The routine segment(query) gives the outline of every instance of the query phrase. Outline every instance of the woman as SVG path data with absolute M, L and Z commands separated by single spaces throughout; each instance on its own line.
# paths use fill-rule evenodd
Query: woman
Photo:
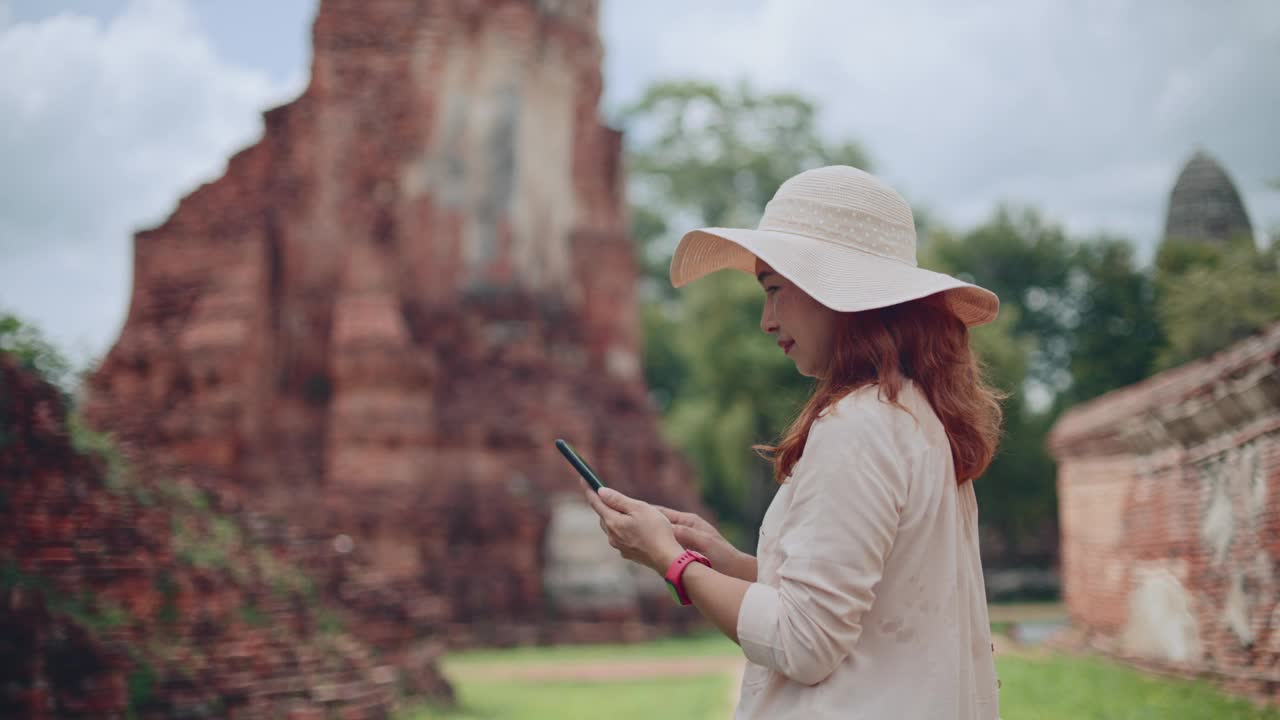
M 747 664 L 736 718 L 995 718 L 998 714 L 997 688 L 977 536 L 977 508 L 972 481 L 987 468 L 995 449 L 1001 420 L 997 393 L 984 384 L 968 344 L 968 328 L 994 320 L 1000 303 L 990 291 L 916 267 L 914 224 L 909 206 L 894 190 L 870 174 L 848 167 L 825 167 L 803 173 L 781 185 L 756 230 L 715 228 L 693 231 L 681 240 L 671 266 L 676 287 L 725 267 L 754 273 L 766 292 L 761 327 L 795 363 L 798 371 L 817 380 L 815 392 L 776 447 L 763 447 L 781 485 L 762 523 L 756 558 L 740 553 L 699 517 L 650 505 L 613 491 L 587 495 L 613 545 L 623 556 L 656 570 L 743 650 Z

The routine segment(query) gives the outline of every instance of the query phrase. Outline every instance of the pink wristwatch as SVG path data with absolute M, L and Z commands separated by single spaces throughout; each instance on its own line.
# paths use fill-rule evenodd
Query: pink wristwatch
M 690 605 L 691 601 L 684 588 L 682 580 L 683 573 L 690 563 L 697 562 L 709 567 L 713 567 L 708 558 L 696 551 L 685 549 L 671 564 L 666 572 L 664 577 L 676 601 L 685 606 Z

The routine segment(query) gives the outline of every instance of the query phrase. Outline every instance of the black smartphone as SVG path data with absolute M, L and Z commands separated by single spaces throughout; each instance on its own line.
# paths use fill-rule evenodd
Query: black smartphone
M 577 454 L 567 441 L 558 438 L 555 442 L 557 448 L 597 494 L 604 486 L 598 477 L 588 464 Z

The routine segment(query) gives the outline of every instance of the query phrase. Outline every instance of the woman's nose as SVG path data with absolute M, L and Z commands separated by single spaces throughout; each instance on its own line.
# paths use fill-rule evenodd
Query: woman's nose
M 767 334 L 773 334 L 778 328 L 778 326 L 771 308 L 771 304 L 767 298 L 763 305 L 760 323 L 760 329 Z

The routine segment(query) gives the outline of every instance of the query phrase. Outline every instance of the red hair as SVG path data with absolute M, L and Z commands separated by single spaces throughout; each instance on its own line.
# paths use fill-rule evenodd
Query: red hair
M 857 313 L 842 313 L 836 325 L 830 368 L 776 446 L 758 445 L 753 448 L 773 464 L 775 481 L 783 482 L 802 455 L 811 427 L 822 412 L 850 393 L 868 385 L 879 385 L 880 398 L 900 407 L 897 400 L 904 381 L 910 379 L 920 388 L 943 425 L 950 443 L 958 483 L 978 478 L 991 463 L 1000 434 L 1004 394 L 988 385 L 968 341 L 968 328 L 949 310 L 940 295 Z

